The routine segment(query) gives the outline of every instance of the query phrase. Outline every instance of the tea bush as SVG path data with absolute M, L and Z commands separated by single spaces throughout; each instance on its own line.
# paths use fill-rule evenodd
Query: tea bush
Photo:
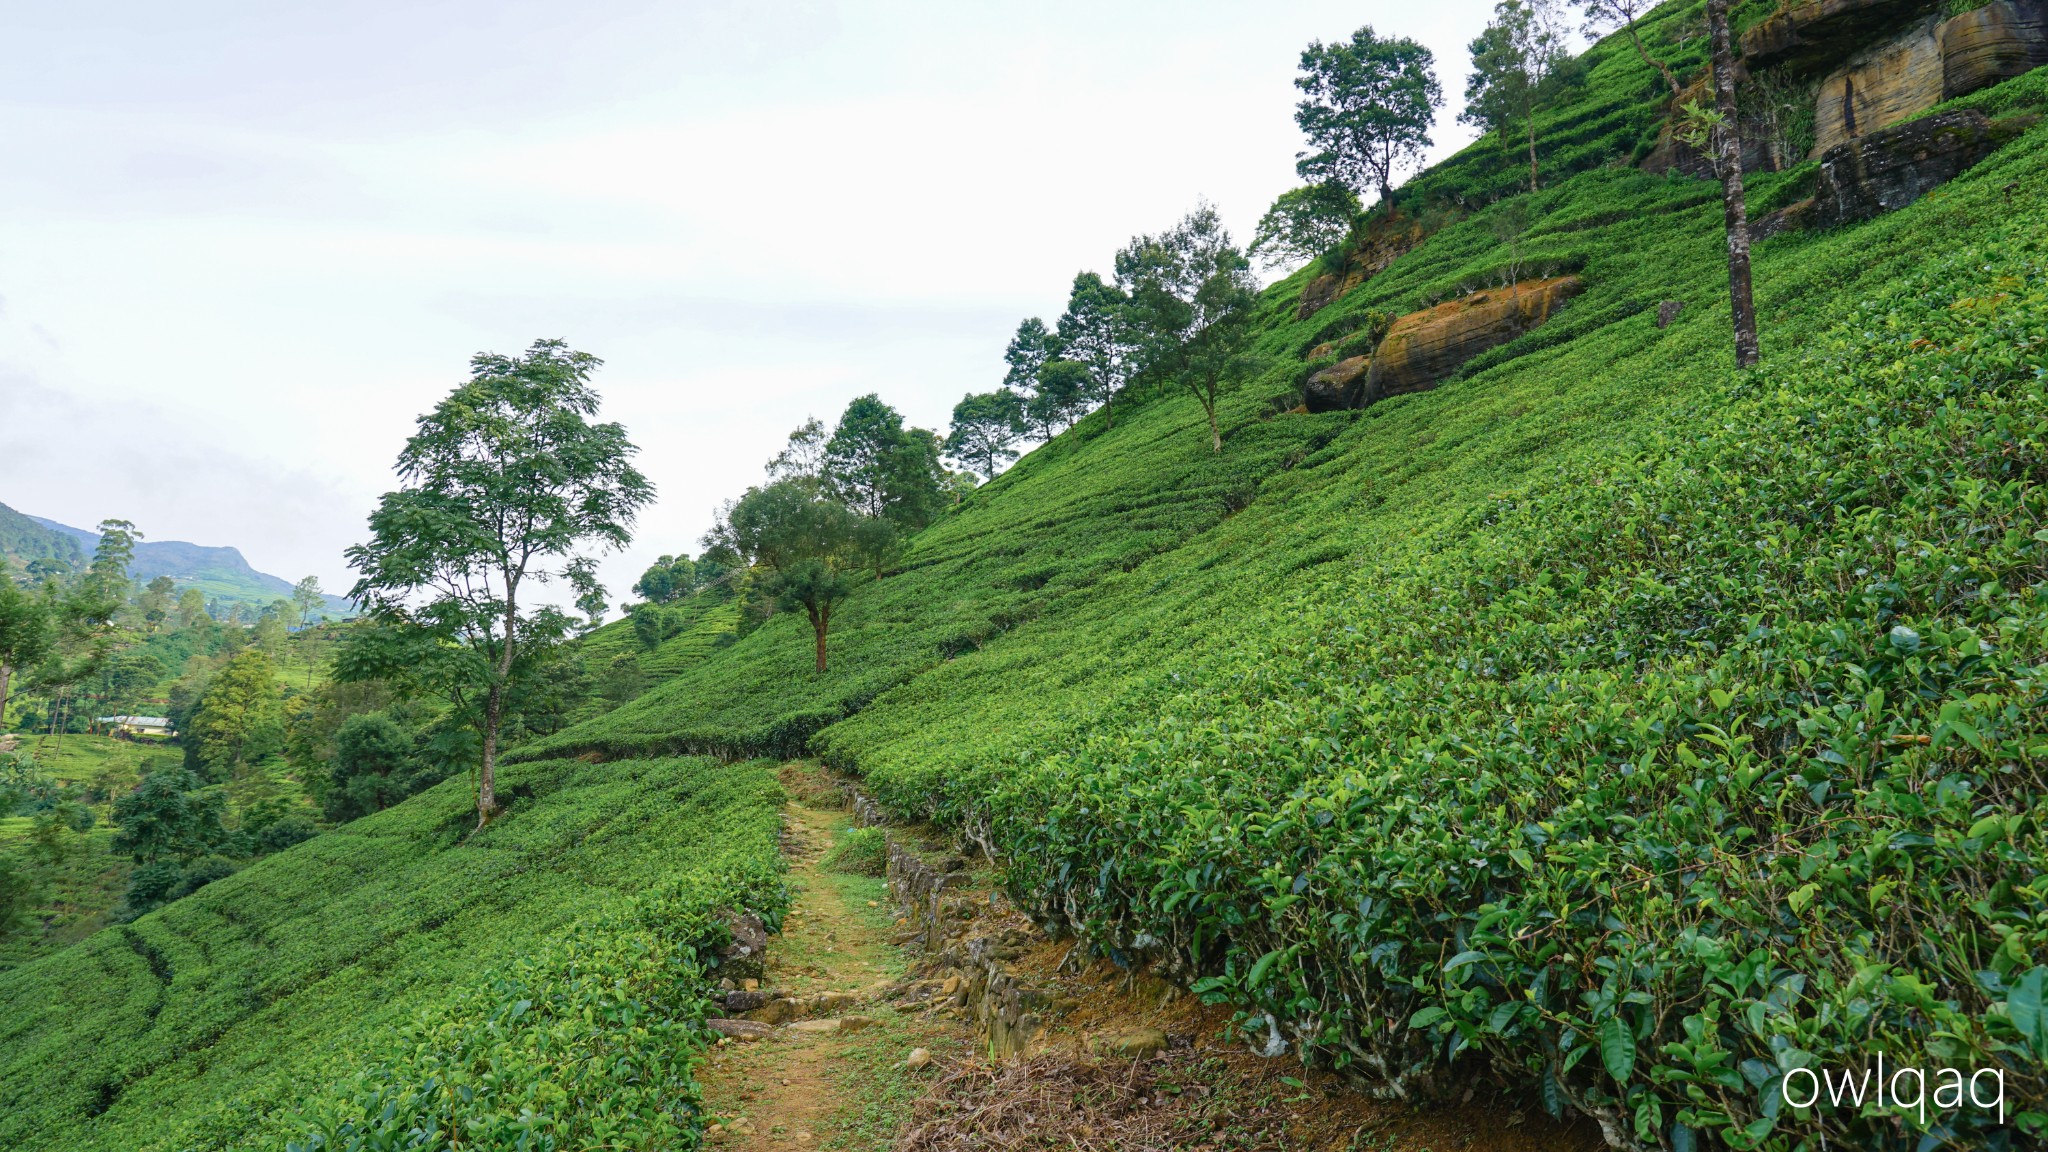
M 473 792 L 460 778 L 254 863 L 150 914 L 0 976 L 0 1146 L 16 1149 L 283 1147 L 288 1140 L 330 1139 L 323 1147 L 412 1147 L 404 1130 L 379 1128 L 368 1099 L 427 1124 L 461 1122 L 465 1147 L 528 1135 L 527 1147 L 591 1147 L 599 1130 L 648 1134 L 641 1147 L 688 1147 L 692 1116 L 687 1068 L 696 1030 L 703 947 L 719 935 L 712 913 L 749 905 L 773 921 L 782 909 L 776 847 L 781 796 L 769 766 L 680 759 L 599 764 L 557 760 L 509 767 L 501 780 L 511 811 L 474 836 Z M 612 1111 L 563 1107 L 550 1084 L 620 1101 Z

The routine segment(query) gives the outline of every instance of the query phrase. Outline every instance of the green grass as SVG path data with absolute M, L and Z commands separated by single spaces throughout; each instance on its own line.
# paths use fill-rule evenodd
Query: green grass
M 724 766 L 697 759 L 605 764 L 550 762 L 509 769 L 500 785 L 513 810 L 493 827 L 472 836 L 473 802 L 461 779 L 264 860 L 158 912 L 0 976 L 0 1143 L 22 1149 L 227 1147 L 249 1139 L 276 1148 L 294 1124 L 335 1124 L 362 1100 L 357 1075 L 406 1067 L 408 1027 L 464 1031 L 505 981 L 553 981 L 552 964 L 581 947 L 674 954 L 672 923 L 703 921 L 702 901 L 677 887 L 756 904 L 773 917 L 782 908 L 773 866 L 780 794 L 767 765 Z M 442 1053 L 480 1049 L 451 1040 Z

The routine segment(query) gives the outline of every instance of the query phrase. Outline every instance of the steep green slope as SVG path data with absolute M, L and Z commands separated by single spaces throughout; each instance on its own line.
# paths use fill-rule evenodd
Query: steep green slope
M 1700 181 L 1594 167 L 1532 197 L 1522 264 L 1580 271 L 1589 290 L 1547 326 L 1469 366 L 1466 378 L 1354 414 L 1276 415 L 1311 366 L 1299 357 L 1368 309 L 1406 311 L 1495 277 L 1511 258 L 1485 208 L 1454 222 L 1328 310 L 1294 320 L 1303 273 L 1269 293 L 1262 349 L 1278 363 L 1226 404 L 1226 450 L 1210 458 L 1192 401 L 1158 394 L 1044 447 L 918 539 L 902 570 L 860 590 L 836 618 L 832 672 L 811 673 L 801 622 L 779 619 L 627 707 L 551 739 L 533 753 L 819 750 L 901 809 L 955 821 L 993 850 L 1047 925 L 1160 959 L 1241 1008 L 1254 1042 L 1349 1064 L 1377 1086 L 1427 1098 L 1488 1072 L 1648 1143 L 1788 1146 L 1823 1130 L 1850 1144 L 1912 1140 L 1846 1112 L 1796 1116 L 1775 1095 L 1785 1069 L 1861 1067 L 1878 1048 L 1929 1067 L 2003 1067 L 2015 1103 L 2048 1089 L 2040 1012 L 2048 740 L 2048 424 L 2048 128 L 2039 128 L 1904 212 L 1832 233 L 1779 237 L 1757 252 L 1767 369 L 1744 379 L 1730 371 L 1717 189 Z M 1991 108 L 2039 107 L 2048 76 L 2039 72 L 1972 101 Z M 2008 1141 L 1982 1111 L 1935 1118 L 1970 1141 Z M 1802 195 L 1811 167 L 1756 181 L 1762 205 Z M 1689 305 L 1668 330 L 1644 311 L 1660 298 Z
M 766 766 L 671 760 L 592 765 L 558 760 L 509 769 L 500 789 L 515 799 L 508 817 L 475 835 L 468 782 L 459 779 L 270 858 L 148 916 L 0 976 L 0 1145 L 18 1149 L 274 1147 L 318 1131 L 333 1144 L 458 1119 L 468 1141 L 612 1131 L 615 1135 L 689 1124 L 693 1090 L 686 1064 L 699 1041 L 702 946 L 720 941 L 722 911 L 751 905 L 773 918 L 783 906 L 775 848 L 780 792 Z
M 86 555 L 76 540 L 63 532 L 50 528 L 4 504 L 0 504 L 0 566 L 19 580 L 30 562 L 40 559 L 56 560 L 73 569 L 84 566 Z

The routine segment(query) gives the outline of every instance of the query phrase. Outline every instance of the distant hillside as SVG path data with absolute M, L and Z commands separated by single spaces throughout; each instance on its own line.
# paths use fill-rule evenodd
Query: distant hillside
M 29 563 L 39 559 L 54 559 L 73 567 L 84 563 L 84 555 L 76 538 L 64 532 L 53 530 L 35 518 L 24 515 L 0 503 L 0 563 L 17 570 L 25 569 Z
M 255 570 L 237 548 L 229 546 L 208 547 L 181 541 L 143 541 L 137 545 L 130 574 L 142 582 L 161 576 L 171 577 L 180 588 L 196 587 L 212 601 L 261 607 L 291 595 L 293 582 Z M 99 539 L 96 533 L 40 517 L 21 513 L 0 503 L 0 553 L 24 567 L 29 560 L 41 557 L 55 558 L 79 567 L 87 562 Z M 329 594 L 325 599 L 327 612 L 338 617 L 354 614 L 346 598 Z

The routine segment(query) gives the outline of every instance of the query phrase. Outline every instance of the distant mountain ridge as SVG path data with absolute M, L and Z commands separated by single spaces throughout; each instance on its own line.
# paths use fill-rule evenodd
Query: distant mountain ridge
M 292 595 L 293 582 L 254 569 L 236 546 L 199 546 L 185 541 L 138 541 L 129 572 L 140 583 L 165 575 L 182 587 L 198 587 L 210 600 L 263 606 Z M 37 558 L 57 559 L 78 568 L 88 561 L 100 538 L 97 533 L 0 505 L 0 558 L 15 560 L 22 566 Z M 347 599 L 329 594 L 325 598 L 326 612 L 336 616 L 354 615 Z

